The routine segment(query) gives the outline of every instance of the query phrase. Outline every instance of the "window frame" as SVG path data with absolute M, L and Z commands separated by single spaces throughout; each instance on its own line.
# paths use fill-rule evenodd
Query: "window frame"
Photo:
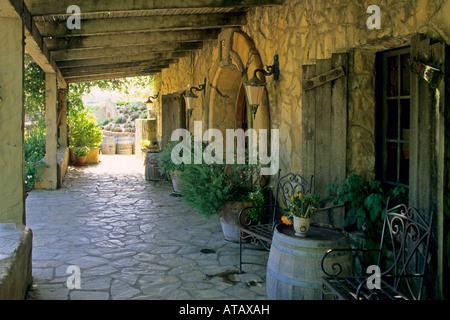
M 402 123 L 401 110 L 401 102 L 405 100 L 409 100 L 409 128 L 411 128 L 411 92 L 407 95 L 402 95 L 401 88 L 402 70 L 400 57 L 405 54 L 410 54 L 410 46 L 398 48 L 392 50 L 380 52 L 377 58 L 377 69 L 381 68 L 380 76 L 376 75 L 377 86 L 376 90 L 379 101 L 377 104 L 377 121 L 380 125 L 378 132 L 379 147 L 377 149 L 378 170 L 377 171 L 381 181 L 385 184 L 393 187 L 400 186 L 409 189 L 409 176 L 410 164 L 408 167 L 408 184 L 402 183 L 400 179 L 400 173 L 402 146 L 405 144 L 410 145 L 410 137 L 407 141 L 401 134 Z M 388 81 L 388 58 L 398 56 L 398 74 L 397 74 L 399 93 L 394 96 L 388 96 L 388 85 L 391 81 Z M 388 137 L 388 101 L 397 101 L 397 137 L 394 139 Z M 396 162 L 396 182 L 387 179 L 388 157 L 388 143 L 396 144 L 397 148 Z

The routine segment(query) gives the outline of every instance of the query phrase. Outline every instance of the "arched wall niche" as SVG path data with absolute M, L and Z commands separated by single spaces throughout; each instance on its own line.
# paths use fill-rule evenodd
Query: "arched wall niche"
M 207 126 L 203 128 L 213 128 L 221 130 L 225 138 L 226 129 L 239 129 L 239 119 L 241 111 L 243 82 L 252 77 L 255 69 L 263 69 L 264 65 L 256 48 L 249 36 L 242 31 L 230 28 L 223 31 L 219 37 L 219 46 L 214 50 L 213 57 L 214 60 L 208 76 L 209 82 L 207 88 L 206 99 L 208 103 L 203 119 Z M 269 106 L 267 93 L 266 91 L 255 118 L 247 111 L 248 128 L 261 129 L 269 129 L 270 121 Z M 258 73 L 258 77 L 264 81 L 264 76 Z

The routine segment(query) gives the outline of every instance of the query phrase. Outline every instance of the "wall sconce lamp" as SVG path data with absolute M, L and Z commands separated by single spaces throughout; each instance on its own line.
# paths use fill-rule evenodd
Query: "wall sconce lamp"
M 159 95 L 159 93 L 154 96 L 149 96 L 146 102 L 145 103 L 148 111 L 153 111 L 153 109 L 154 103 L 152 99 L 157 99 Z
M 203 91 L 205 95 L 206 89 L 206 78 L 204 78 L 204 82 L 197 87 L 190 87 L 189 92 L 188 90 L 184 96 L 186 105 L 186 107 L 188 112 L 188 116 L 190 117 L 192 116 L 193 108 L 193 100 L 194 98 L 198 98 L 198 96 L 193 93 L 193 90 L 195 90 L 199 92 Z
M 256 75 L 258 71 L 265 76 L 273 75 L 274 80 L 278 80 L 280 75 L 279 64 L 279 59 L 278 55 L 274 55 L 274 64 L 266 67 L 268 71 L 261 69 L 257 69 L 255 70 L 252 78 L 248 81 L 244 82 L 244 85 L 247 96 L 248 102 L 250 104 L 252 113 L 255 118 L 259 104 L 260 105 L 265 86 L 265 82 L 261 81 Z

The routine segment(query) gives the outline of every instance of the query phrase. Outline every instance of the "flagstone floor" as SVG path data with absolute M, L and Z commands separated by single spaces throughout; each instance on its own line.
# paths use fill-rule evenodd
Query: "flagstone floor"
M 33 230 L 33 284 L 28 296 L 28 300 L 117 300 L 140 299 L 163 300 L 185 300 L 208 299 L 215 300 L 242 299 L 255 300 L 266 299 L 265 278 L 266 267 L 255 265 L 245 265 L 243 274 L 238 273 L 239 244 L 224 241 L 218 218 L 206 219 L 182 201 L 182 197 L 173 197 L 171 186 L 166 182 L 150 182 L 145 180 L 143 163 L 134 156 L 118 155 L 100 155 L 100 164 L 81 167 L 69 167 L 62 188 L 56 191 L 34 190 L 26 200 L 27 225 Z M 268 257 L 268 251 L 245 250 L 246 258 L 265 263 Z M 76 288 L 77 272 L 72 271 L 71 266 L 79 269 L 80 287 Z

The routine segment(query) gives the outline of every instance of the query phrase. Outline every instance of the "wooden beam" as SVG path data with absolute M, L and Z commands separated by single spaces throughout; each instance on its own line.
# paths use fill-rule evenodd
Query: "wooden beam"
M 207 30 L 181 31 L 153 32 L 142 32 L 126 34 L 103 35 L 95 36 L 87 36 L 60 38 L 45 38 L 48 49 L 52 51 L 54 50 L 90 48 L 116 47 L 138 45 L 158 45 L 162 43 L 173 42 L 184 42 L 208 40 L 216 39 L 221 29 L 209 29 Z
M 37 29 L 35 24 L 32 20 L 32 17 L 28 9 L 23 0 L 11 0 L 7 1 L 1 1 L 6 3 L 2 5 L 2 10 L 16 11 L 16 12 L 22 19 L 24 25 L 25 45 L 25 52 L 30 54 L 33 59 L 41 68 L 45 73 L 56 73 L 58 84 L 62 88 L 66 87 L 66 83 L 59 70 L 55 62 L 50 55 L 48 49 L 45 44 L 42 37 Z
M 65 14 L 69 5 L 77 4 L 80 8 L 82 13 L 93 12 L 122 12 L 138 10 L 144 10 L 161 11 L 165 12 L 182 9 L 202 9 L 209 8 L 217 10 L 229 8 L 246 8 L 260 6 L 267 6 L 282 5 L 285 0 L 230 0 L 226 1 L 222 0 L 155 0 L 151 1 L 143 0 L 128 0 L 116 1 L 100 0 L 96 1 L 88 0 L 77 0 L 76 3 L 72 0 L 63 0 L 59 1 L 45 0 L 25 0 L 30 11 L 34 15 Z
M 81 21 L 82 29 L 68 29 L 65 21 L 50 21 L 40 22 L 35 20 L 36 25 L 43 37 L 60 37 L 77 36 L 98 35 L 114 33 L 120 33 L 144 31 L 164 31 L 185 30 L 215 28 L 241 26 L 246 24 L 246 13 L 234 13 L 235 14 L 182 15 L 160 16 L 153 16 L 100 19 L 90 19 Z
M 57 61 L 73 60 L 92 59 L 125 55 L 149 55 L 158 53 L 177 52 L 184 52 L 202 48 L 204 42 L 198 41 L 197 42 L 177 43 L 165 43 L 157 45 L 139 45 L 128 47 L 115 47 L 93 48 L 62 50 L 51 51 L 51 56 Z
M 165 60 L 161 61 L 153 61 L 133 63 L 124 63 L 91 67 L 80 67 L 64 69 L 62 70 L 64 77 L 79 76 L 84 75 L 95 74 L 99 74 L 121 72 L 126 72 L 145 71 L 151 69 L 160 69 L 167 66 L 171 63 L 175 63 L 177 60 Z
M 153 53 L 145 55 L 137 54 L 139 55 L 118 55 L 109 57 L 105 57 L 89 59 L 67 60 L 58 62 L 58 67 L 63 71 L 69 68 L 82 67 L 88 67 L 106 65 L 110 65 L 119 63 L 134 62 L 157 61 L 180 58 L 186 56 L 188 52 L 177 52 L 157 53 Z
M 153 75 L 158 73 L 161 72 L 161 69 L 152 69 L 154 70 L 149 70 L 142 72 L 121 72 L 109 73 L 89 75 L 76 76 L 70 77 L 66 77 L 66 81 L 69 83 L 80 82 L 84 82 L 102 80 L 116 79 L 133 77 Z

